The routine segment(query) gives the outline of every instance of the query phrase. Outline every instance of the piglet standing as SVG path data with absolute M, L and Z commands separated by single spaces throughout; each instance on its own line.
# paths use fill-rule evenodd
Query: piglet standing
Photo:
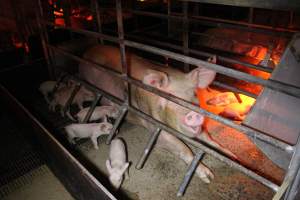
M 109 154 L 109 160 L 106 160 L 106 166 L 109 173 L 109 179 L 111 183 L 115 189 L 119 189 L 123 180 L 123 175 L 128 168 L 129 166 L 129 162 L 127 162 L 126 155 L 126 150 L 125 145 L 122 140 L 117 138 L 111 141 L 110 149 Z
M 71 124 L 65 127 L 65 131 L 67 132 L 68 139 L 70 143 L 75 144 L 74 138 L 90 138 L 93 144 L 95 149 L 98 149 L 98 144 L 97 139 L 100 135 L 104 135 L 109 134 L 113 127 L 113 125 L 107 122 L 101 122 L 103 123 L 99 123 L 79 124 Z

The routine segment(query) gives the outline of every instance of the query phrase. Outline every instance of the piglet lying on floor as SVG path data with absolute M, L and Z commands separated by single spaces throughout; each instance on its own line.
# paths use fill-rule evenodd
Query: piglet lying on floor
M 97 106 L 92 114 L 90 118 L 90 121 L 93 121 L 101 119 L 102 120 L 106 120 L 106 116 L 109 117 L 116 119 L 118 117 L 119 111 L 117 107 L 113 106 Z M 85 108 L 76 114 L 76 116 L 79 122 L 83 122 L 84 119 L 88 112 L 90 108 Z
M 48 104 L 50 103 L 49 96 L 49 95 L 53 90 L 54 88 L 57 83 L 56 81 L 46 81 L 40 84 L 39 90 L 43 95 L 45 99 Z M 60 83 L 58 89 L 58 90 L 66 86 L 65 83 Z
M 79 124 L 71 124 L 65 127 L 65 131 L 67 132 L 67 136 L 70 143 L 75 144 L 74 138 L 90 138 L 92 142 L 95 149 L 98 149 L 98 145 L 97 138 L 101 135 L 109 134 L 113 127 L 113 125 L 107 122 L 101 122 L 103 123 L 99 123 Z
M 64 114 L 62 108 L 65 106 L 75 87 L 75 84 L 71 84 L 73 85 L 63 87 L 58 90 L 57 91 L 54 95 L 53 99 L 50 104 L 49 107 L 50 110 L 55 111 L 56 106 L 59 106 L 60 108 L 61 115 L 64 116 Z M 83 109 L 83 102 L 87 101 L 91 101 L 94 100 L 95 96 L 94 96 L 93 92 L 88 91 L 85 87 L 81 87 L 75 96 L 72 102 L 72 104 L 76 104 L 80 109 Z M 73 117 L 68 116 L 71 118 Z
M 109 179 L 114 188 L 118 190 L 121 185 L 123 180 L 123 175 L 128 168 L 129 166 L 129 162 L 127 162 L 126 155 L 126 151 L 125 146 L 122 140 L 117 138 L 111 141 L 110 149 L 109 154 L 109 160 L 106 160 L 106 166 L 109 173 Z

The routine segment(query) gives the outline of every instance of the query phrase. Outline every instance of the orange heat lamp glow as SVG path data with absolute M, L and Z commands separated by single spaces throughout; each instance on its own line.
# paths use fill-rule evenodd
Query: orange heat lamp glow
M 92 21 L 93 19 L 93 17 L 94 16 L 90 15 L 86 17 L 87 22 L 88 21 Z
M 62 12 L 54 11 L 54 15 L 57 16 L 63 16 L 63 13 Z

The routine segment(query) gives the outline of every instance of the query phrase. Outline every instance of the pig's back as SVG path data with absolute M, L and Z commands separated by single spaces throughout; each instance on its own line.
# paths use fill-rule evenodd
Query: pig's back
M 117 138 L 117 139 L 112 140 L 111 142 L 109 155 L 112 167 L 113 166 L 117 164 L 118 166 L 119 162 L 121 164 L 126 162 L 126 152 L 125 145 L 122 140 Z

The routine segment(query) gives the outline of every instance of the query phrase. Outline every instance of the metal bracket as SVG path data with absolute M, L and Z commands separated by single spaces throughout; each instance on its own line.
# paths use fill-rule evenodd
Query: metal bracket
M 194 173 L 198 164 L 202 158 L 204 154 L 204 152 L 200 150 L 199 150 L 194 157 L 194 158 L 189 167 L 187 173 L 186 173 L 182 183 L 181 184 L 177 193 L 177 197 L 179 197 L 183 196 L 184 193 Z
M 152 135 L 149 140 L 145 148 L 144 149 L 143 153 L 140 158 L 136 166 L 136 169 L 141 169 L 144 165 L 145 162 L 149 155 L 150 154 L 155 142 L 156 142 L 157 139 L 160 134 L 161 130 L 161 128 L 157 128 Z
M 101 98 L 102 96 L 101 94 L 97 93 L 95 98 L 90 108 L 83 121 L 83 123 L 87 123 L 89 120 L 91 116 L 94 111 L 96 106 L 97 106 L 97 104 Z
M 77 84 L 73 90 L 67 102 L 63 108 L 63 113 L 65 114 L 67 110 L 69 110 L 71 104 L 74 98 L 81 87 L 81 83 L 77 83 Z
M 122 105 L 121 110 L 121 112 L 115 123 L 113 128 L 110 133 L 106 141 L 106 143 L 108 146 L 111 142 L 122 120 L 125 116 L 128 110 L 128 106 L 126 105 Z

